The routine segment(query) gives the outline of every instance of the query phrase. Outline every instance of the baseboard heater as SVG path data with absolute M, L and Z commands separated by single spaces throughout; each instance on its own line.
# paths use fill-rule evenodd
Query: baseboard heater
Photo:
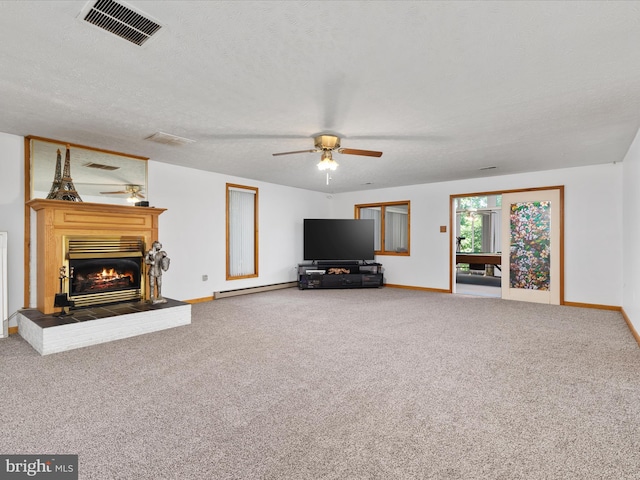
M 298 282 L 294 281 L 290 282 L 285 282 L 281 283 L 262 286 L 251 287 L 239 289 L 215 292 L 214 293 L 214 299 L 218 299 L 228 297 L 262 292 L 274 290 L 294 287 L 298 287 Z

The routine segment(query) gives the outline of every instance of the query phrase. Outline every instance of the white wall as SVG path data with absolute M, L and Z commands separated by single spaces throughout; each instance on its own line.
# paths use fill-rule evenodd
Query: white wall
M 335 195 L 332 204 L 332 215 L 338 218 L 353 218 L 354 204 L 407 200 L 411 200 L 411 253 L 409 257 L 381 256 L 376 259 L 384 265 L 386 283 L 440 289 L 449 289 L 449 195 L 559 185 L 565 185 L 565 301 L 620 306 L 622 299 L 622 165 L 605 164 L 596 166 L 554 170 L 550 171 L 403 187 Z M 447 225 L 447 233 L 439 233 L 442 225 Z
M 159 239 L 171 259 L 170 269 L 163 277 L 163 295 L 181 300 L 208 297 L 214 292 L 294 281 L 297 277 L 297 263 L 302 262 L 303 218 L 326 217 L 330 208 L 325 194 L 190 169 L 149 161 L 149 199 L 151 205 L 169 209 L 159 216 Z M 225 196 L 227 182 L 259 188 L 259 277 L 226 281 Z M 208 275 L 209 281 L 202 281 L 202 275 Z
M 213 296 L 213 292 L 286 282 L 295 280 L 297 271 L 294 267 L 302 260 L 302 227 L 304 218 L 320 218 L 329 216 L 329 201 L 324 194 L 232 177 L 149 161 L 149 200 L 151 205 L 168 209 L 159 218 L 159 238 L 171 259 L 170 269 L 163 277 L 163 295 L 180 300 L 187 300 Z M 9 316 L 23 307 L 24 283 L 23 265 L 24 225 L 24 137 L 0 133 L 0 230 L 9 232 Z M 259 277 L 232 281 L 225 280 L 226 263 L 225 230 L 225 186 L 227 182 L 259 187 Z M 35 274 L 31 280 L 32 299 L 36 298 Z M 9 326 L 17 326 L 15 318 L 10 321 Z M 202 281 L 202 275 L 208 275 L 208 281 Z
M 445 224 L 449 228 L 449 195 L 540 186 L 565 185 L 565 301 L 610 305 L 623 305 L 623 277 L 625 310 L 640 328 L 640 282 L 635 278 L 640 267 L 640 253 L 636 247 L 640 233 L 637 218 L 640 207 L 640 195 L 635 188 L 640 172 L 640 141 L 636 139 L 624 164 L 624 183 L 622 165 L 610 164 L 516 175 L 403 187 L 335 195 L 329 200 L 324 194 L 189 169 L 149 161 L 149 200 L 152 205 L 168 209 L 160 218 L 160 239 L 172 260 L 171 268 L 164 278 L 163 295 L 182 300 L 209 297 L 213 292 L 296 280 L 295 265 L 302 260 L 302 219 L 307 218 L 353 218 L 353 204 L 402 200 L 411 200 L 411 257 L 378 257 L 385 267 L 385 276 L 388 283 L 431 288 L 449 289 L 449 233 L 439 233 L 439 227 Z M 24 164 L 23 137 L 0 133 L 0 230 L 9 232 L 9 315 L 23 307 L 23 238 Z M 254 186 L 260 188 L 259 235 L 260 277 L 233 281 L 225 280 L 225 182 Z M 623 275 L 623 217 L 623 182 L 625 211 L 625 266 Z M 201 280 L 203 274 L 210 276 L 206 283 Z M 9 325 L 16 326 L 14 318 Z
M 0 133 L 0 231 L 8 231 L 8 310 L 10 318 L 18 310 L 23 308 L 24 276 L 23 270 L 24 258 L 24 141 L 22 136 Z M 13 317 L 8 326 L 17 326 L 16 321 Z
M 623 235 L 623 256 L 624 260 L 623 281 L 623 309 L 634 326 L 635 330 L 640 333 L 640 187 L 640 130 L 623 161 L 624 178 L 623 183 L 623 201 L 622 205 L 624 230 Z

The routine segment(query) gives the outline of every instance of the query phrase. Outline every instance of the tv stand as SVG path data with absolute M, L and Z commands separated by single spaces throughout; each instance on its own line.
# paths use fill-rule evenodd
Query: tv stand
M 298 285 L 299 289 L 343 288 L 375 288 L 383 286 L 383 280 L 382 265 L 379 263 L 365 263 L 358 261 L 317 261 L 312 263 L 303 263 L 298 265 Z

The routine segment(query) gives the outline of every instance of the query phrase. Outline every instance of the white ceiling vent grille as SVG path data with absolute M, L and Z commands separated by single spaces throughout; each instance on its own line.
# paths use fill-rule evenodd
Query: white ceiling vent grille
M 88 22 L 135 44 L 141 46 L 153 35 L 159 31 L 163 26 L 140 13 L 122 4 L 112 0 L 97 0 L 84 16 L 83 19 Z
M 144 139 L 152 141 L 159 143 L 170 145 L 180 146 L 190 144 L 196 141 L 187 138 L 181 137 L 174 135 L 161 132 L 158 132 Z
M 89 162 L 84 164 L 85 167 L 98 169 L 111 171 L 119 169 L 120 167 L 102 164 L 97 163 L 93 162 Z

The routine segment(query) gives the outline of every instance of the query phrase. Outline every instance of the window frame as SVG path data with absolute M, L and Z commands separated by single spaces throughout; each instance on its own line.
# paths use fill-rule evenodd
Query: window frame
M 225 224 L 226 242 L 226 280 L 235 280 L 259 277 L 258 264 L 259 243 L 258 216 L 259 211 L 258 209 L 259 201 L 258 203 L 259 188 L 243 185 L 230 183 L 226 183 L 225 196 L 226 201 L 225 206 L 226 220 Z M 230 249 L 230 214 L 229 210 L 230 204 L 230 191 L 233 189 L 245 190 L 254 192 L 254 226 L 253 230 L 254 234 L 254 243 L 253 247 L 254 253 L 254 273 L 245 275 L 232 276 L 230 272 L 231 268 Z
M 409 199 L 403 201 L 383 202 L 363 204 L 358 204 L 354 205 L 354 218 L 360 219 L 360 210 L 363 208 L 380 208 L 381 212 L 380 219 L 380 250 L 375 250 L 375 255 L 402 256 L 410 256 L 411 232 L 411 208 Z M 407 205 L 407 252 L 388 251 L 385 249 L 386 207 L 397 206 L 399 205 Z

